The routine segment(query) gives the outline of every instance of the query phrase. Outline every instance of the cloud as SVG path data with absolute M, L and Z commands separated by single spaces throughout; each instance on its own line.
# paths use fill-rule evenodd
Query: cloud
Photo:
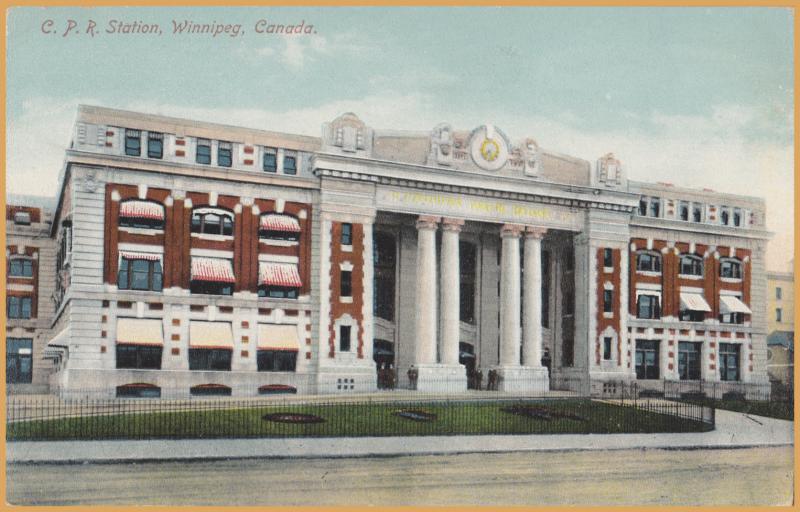
M 323 57 L 331 56 L 342 57 L 354 57 L 363 58 L 373 53 L 375 45 L 368 42 L 362 35 L 353 33 L 339 33 L 329 37 L 321 35 L 304 35 L 286 36 L 282 38 L 283 44 L 281 50 L 274 47 L 262 47 L 254 51 L 260 57 L 273 57 L 293 71 L 300 71 L 310 64 Z M 250 51 L 244 50 L 244 55 L 249 57 Z
M 767 226 L 776 236 L 769 242 L 768 267 L 783 269 L 793 253 L 794 221 L 793 177 L 794 159 L 791 139 L 757 137 L 752 133 L 763 130 L 768 116 L 760 108 L 745 106 L 717 106 L 706 116 L 672 115 L 658 111 L 649 116 L 627 115 L 636 126 L 644 125 L 646 129 L 614 129 L 590 132 L 572 111 L 556 116 L 522 116 L 517 112 L 498 113 L 492 110 L 454 111 L 447 115 L 433 94 L 387 90 L 358 99 L 343 99 L 292 110 L 205 108 L 140 101 L 104 106 L 255 128 L 319 136 L 322 123 L 349 111 L 356 112 L 370 127 L 426 131 L 444 120 L 459 128 L 470 128 L 485 122 L 497 123 L 514 141 L 531 135 L 544 148 L 594 161 L 600 155 L 613 151 L 622 161 L 631 179 L 643 181 L 667 181 L 679 186 L 698 188 L 708 187 L 723 192 L 764 197 L 767 204 Z M 7 189 L 12 193 L 53 194 L 78 103 L 99 104 L 95 99 L 83 98 L 70 101 L 44 97 L 24 102 L 20 116 L 9 118 L 7 169 Z

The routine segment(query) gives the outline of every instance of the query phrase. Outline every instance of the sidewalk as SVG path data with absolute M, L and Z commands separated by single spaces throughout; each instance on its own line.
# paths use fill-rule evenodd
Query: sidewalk
M 258 458 L 314 458 L 355 457 L 539 451 L 563 451 L 641 449 L 684 449 L 709 448 L 724 449 L 760 446 L 783 446 L 793 444 L 793 422 L 721 410 L 716 410 L 716 430 L 705 433 L 662 434 L 584 434 L 382 437 L 330 438 L 250 439 L 95 441 L 7 442 L 7 461 L 11 463 L 55 463 L 177 461 Z

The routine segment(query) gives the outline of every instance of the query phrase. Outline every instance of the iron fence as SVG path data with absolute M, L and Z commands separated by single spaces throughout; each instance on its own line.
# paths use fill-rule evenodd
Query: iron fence
M 394 396 L 358 398 L 305 397 L 289 398 L 283 397 L 160 399 L 139 398 L 133 399 L 63 400 L 52 397 L 9 397 L 7 404 L 7 437 L 9 441 L 28 440 L 196 438 L 330 437 L 433 435 L 609 433 L 636 433 L 707 431 L 714 428 L 714 408 L 701 404 L 629 397 L 593 399 L 587 396 L 541 397 L 502 396 L 496 393 L 483 396 L 464 396 L 408 398 Z

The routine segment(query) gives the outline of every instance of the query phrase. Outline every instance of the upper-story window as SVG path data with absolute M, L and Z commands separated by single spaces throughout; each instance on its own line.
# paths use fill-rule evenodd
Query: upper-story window
M 150 229 L 164 229 L 165 211 L 163 206 L 155 201 L 135 200 L 127 200 L 120 203 L 119 220 L 119 226 L 124 227 Z
M 32 316 L 32 297 L 18 296 L 9 296 L 7 299 L 7 317 L 17 319 L 30 319 Z
M 679 219 L 683 221 L 689 221 L 690 215 L 690 204 L 686 201 L 681 201 L 679 207 Z
M 638 212 L 640 216 L 646 216 L 648 211 L 648 200 L 646 197 L 642 197 L 640 200 L 639 204 L 639 208 Z
M 141 156 L 141 132 L 138 130 L 125 129 L 125 154 L 128 156 Z
M 277 173 L 277 154 L 275 150 L 270 148 L 265 148 L 264 150 L 262 166 L 263 171 L 273 173 Z
M 289 175 L 297 175 L 297 157 L 294 155 L 285 155 L 283 161 L 283 173 Z
M 680 275 L 689 276 L 703 276 L 703 260 L 701 257 L 689 254 L 683 254 L 680 256 L 679 271 Z
M 720 220 L 721 224 L 726 225 L 726 226 L 730 224 L 730 212 L 728 208 L 729 207 L 723 206 L 721 207 Z
M 660 319 L 660 295 L 650 294 L 640 294 L 637 299 L 637 318 L 644 319 Z
M 741 261 L 735 258 L 722 258 L 720 261 L 720 277 L 727 278 L 738 279 L 742 279 L 742 268 Z
M 148 139 L 147 154 L 148 158 L 160 159 L 163 158 L 163 133 L 153 132 L 148 132 Z
M 28 278 L 33 277 L 33 260 L 29 258 L 13 258 L 9 260 L 9 266 L 8 277 L 23 277 Z
M 654 252 L 639 251 L 636 256 L 636 267 L 637 271 L 650 272 L 661 272 L 661 255 Z
M 211 141 L 207 139 L 203 139 L 197 138 L 196 157 L 196 163 L 201 164 L 207 165 L 211 163 Z
M 661 207 L 660 199 L 656 197 L 652 197 L 650 200 L 650 216 L 656 218 L 660 217 L 660 205 Z
M 217 161 L 218 165 L 224 167 L 232 167 L 232 144 L 229 142 L 224 142 L 220 141 L 218 144 L 218 148 Z
M 30 212 L 24 211 L 18 211 L 14 213 L 14 223 L 18 225 L 31 225 L 31 216 Z
M 122 252 L 119 268 L 118 279 L 118 289 L 123 290 L 132 290 L 161 291 L 163 286 L 163 273 L 160 256 L 156 254 L 142 253 Z
M 231 260 L 223 258 L 200 257 L 192 256 L 191 265 L 191 275 L 190 290 L 192 294 L 231 295 L 233 291 L 233 285 L 236 281 Z
M 300 237 L 301 228 L 298 219 L 289 215 L 273 213 L 268 213 L 261 216 L 259 228 L 259 238 L 271 240 L 298 241 Z
M 261 261 L 259 264 L 258 296 L 260 297 L 296 299 L 302 286 L 297 265 L 293 264 Z
M 781 300 L 782 298 L 782 288 L 780 287 L 776 287 L 775 292 L 775 297 L 777 300 Z
M 352 245 L 352 223 L 342 223 L 341 228 L 341 245 L 348 246 Z
M 661 201 L 659 197 L 654 197 L 644 196 L 640 198 L 639 209 L 639 215 L 643 216 L 660 217 L 661 211 Z
M 216 208 L 202 207 L 193 209 L 191 224 L 191 232 L 195 233 L 230 236 L 233 236 L 233 213 L 227 210 Z
M 610 248 L 604 248 L 603 253 L 603 257 L 604 267 L 608 268 L 612 268 L 613 266 L 613 250 Z
M 703 212 L 703 208 L 701 204 L 697 203 L 692 203 L 692 221 L 697 223 L 702 222 Z
M 734 208 L 733 211 L 733 226 L 738 227 L 740 227 L 742 223 L 742 212 L 740 208 Z

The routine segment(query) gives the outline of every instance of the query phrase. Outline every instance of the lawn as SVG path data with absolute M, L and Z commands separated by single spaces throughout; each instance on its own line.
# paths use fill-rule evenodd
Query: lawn
M 7 440 L 142 439 L 157 438 L 330 437 L 444 435 L 469 434 L 627 433 L 690 432 L 708 430 L 709 426 L 698 422 L 597 401 L 570 399 L 566 400 L 499 402 L 493 401 L 415 403 L 275 404 L 241 407 L 231 404 L 225 408 L 225 402 L 213 410 L 132 413 L 16 422 L 7 424 Z M 325 422 L 306 424 L 280 423 L 263 419 L 264 415 L 279 412 L 317 415 Z M 419 421 L 396 415 L 399 410 L 413 410 L 423 412 L 412 416 L 436 415 L 431 421 Z M 511 405 L 533 407 L 533 414 L 528 416 L 503 411 Z
M 793 405 L 791 402 L 771 401 L 755 401 L 715 399 L 705 398 L 707 399 L 693 399 L 688 401 L 702 405 L 710 406 L 715 408 L 756 415 L 788 420 L 793 420 Z

